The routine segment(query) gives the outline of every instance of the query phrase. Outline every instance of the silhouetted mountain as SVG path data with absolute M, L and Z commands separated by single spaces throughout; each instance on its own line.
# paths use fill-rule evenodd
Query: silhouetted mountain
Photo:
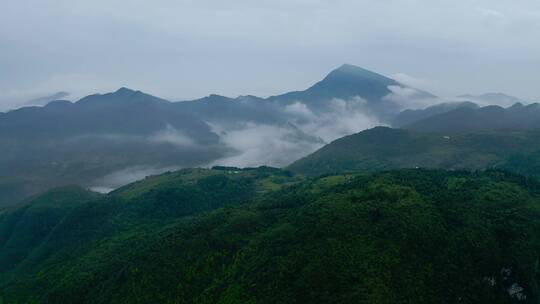
M 512 96 L 501 93 L 487 93 L 479 95 L 473 95 L 467 94 L 458 96 L 458 98 L 478 103 L 482 105 L 497 105 L 505 107 L 512 105 L 516 103 L 521 103 L 525 101 L 521 99 L 513 96 Z
M 284 107 L 295 103 L 304 103 L 311 111 L 318 112 L 333 111 L 334 100 L 342 100 L 348 102 L 349 106 L 356 109 L 361 109 L 367 114 L 385 122 L 390 122 L 390 119 L 402 109 L 404 105 L 391 98 L 393 94 L 400 94 L 391 90 L 408 89 L 408 99 L 430 99 L 436 96 L 426 92 L 405 86 L 392 79 L 356 66 L 346 64 L 329 73 L 325 78 L 304 91 L 296 91 L 274 96 L 264 99 L 252 96 L 243 96 L 234 99 L 217 95 L 213 95 L 197 100 L 176 103 L 179 108 L 190 112 L 206 121 L 230 124 L 239 121 L 250 121 L 266 123 L 282 122 L 286 120 Z
M 280 114 L 279 110 L 272 104 L 268 103 L 264 99 L 253 96 L 243 96 L 236 98 L 231 98 L 213 94 L 209 96 L 196 100 L 179 102 L 175 103 L 176 107 L 181 110 L 190 113 L 199 118 L 205 121 L 222 124 L 233 125 L 239 122 L 244 122 L 248 121 L 267 124 L 271 124 L 284 121 Z
M 446 103 L 439 104 L 425 108 L 426 109 L 412 110 L 408 109 L 401 112 L 392 119 L 392 126 L 399 128 L 430 117 L 436 115 L 449 112 L 456 109 L 461 108 L 468 108 L 475 109 L 479 106 L 471 102 L 450 102 Z
M 137 91 L 123 88 L 111 93 L 90 95 L 74 103 L 60 100 L 51 102 L 43 107 L 28 107 L 0 114 L 0 143 L 3 153 L 0 157 L 0 204 L 13 203 L 26 196 L 71 181 L 87 185 L 90 180 L 133 166 L 181 167 L 207 164 L 219 158 L 244 152 L 237 149 L 254 149 L 244 145 L 258 135 L 249 134 L 249 129 L 262 125 L 270 140 L 276 139 L 274 146 L 286 146 L 291 155 L 300 155 L 310 153 L 324 141 L 329 141 L 341 136 L 359 131 L 378 122 L 389 123 L 391 118 L 403 107 L 393 96 L 401 90 L 407 90 L 407 98 L 433 98 L 431 94 L 407 87 L 389 78 L 352 65 L 344 65 L 330 73 L 322 80 L 304 91 L 292 92 L 264 99 L 253 96 L 244 96 L 233 98 L 213 95 L 197 100 L 172 103 L 166 100 Z M 211 129 L 211 124 L 219 134 L 215 134 Z M 286 163 L 297 157 L 292 156 Z
M 211 133 L 208 125 L 192 115 L 181 111 L 172 106 L 170 102 L 141 92 L 123 88 L 113 93 L 92 95 L 83 98 L 75 103 L 60 101 L 51 102 L 44 107 L 29 107 L 7 112 L 0 121 L 0 136 L 17 138 L 34 137 L 62 137 L 79 135 L 117 134 L 144 135 L 171 127 L 181 131 L 201 143 L 217 143 L 217 136 Z
M 207 163 L 223 155 L 224 150 L 219 143 L 219 137 L 211 131 L 206 123 L 190 114 L 182 111 L 168 101 L 137 91 L 122 88 L 112 93 L 91 95 L 73 103 L 66 101 L 54 101 L 43 107 L 29 107 L 7 112 L 0 116 L 0 144 L 2 151 L 0 158 L 0 205 L 13 204 L 25 197 L 65 183 L 77 183 L 87 185 L 90 181 L 115 171 L 134 166 L 168 167 L 173 166 L 193 166 Z
M 513 130 L 533 130 L 540 129 L 540 104 L 535 104 L 525 105 L 518 103 L 510 107 L 504 108 L 497 106 L 488 106 L 479 108 L 469 107 L 463 107 L 444 113 L 432 116 L 422 120 L 403 126 L 404 128 L 423 132 L 466 132 L 486 130 L 500 130 L 504 129 Z
M 491 168 L 507 169 L 519 173 L 536 176 L 540 176 L 540 131 L 494 131 L 449 135 L 422 133 L 407 130 L 378 127 L 352 135 L 341 138 L 327 145 L 310 155 L 291 164 L 288 168 L 292 171 L 313 176 L 324 174 L 355 172 L 369 172 L 405 168 L 421 168 L 464 169 L 481 170 Z
M 389 119 L 403 107 L 387 97 L 395 93 L 390 89 L 395 88 L 406 88 L 408 87 L 392 79 L 356 66 L 346 64 L 334 70 L 321 81 L 309 88 L 303 91 L 292 92 L 268 98 L 268 100 L 284 104 L 288 104 L 296 102 L 303 102 L 313 109 L 320 109 L 324 111 L 328 102 L 334 99 L 350 100 L 354 98 L 361 98 L 365 103 L 366 111 L 384 121 Z M 414 89 L 414 94 L 408 97 L 417 99 L 432 98 L 436 96 L 426 92 Z

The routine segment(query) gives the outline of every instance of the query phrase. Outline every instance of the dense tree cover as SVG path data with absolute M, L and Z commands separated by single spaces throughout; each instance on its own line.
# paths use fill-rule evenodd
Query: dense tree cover
M 503 169 L 522 174 L 540 176 L 540 131 L 491 131 L 456 134 L 442 133 L 422 133 L 408 130 L 377 127 L 359 133 L 341 138 L 327 145 L 310 155 L 291 164 L 287 169 L 310 176 L 332 173 L 377 171 L 404 168 L 438 168 L 450 170 L 464 169 L 480 170 L 492 168 Z
M 364 175 L 357 174 L 328 176 L 303 181 L 287 172 L 269 168 L 245 170 L 221 167 L 213 170 L 186 170 L 150 178 L 127 186 L 113 193 L 76 206 L 40 243 L 27 245 L 28 257 L 0 275 L 0 290 L 4 301 L 11 303 L 355 303 L 535 303 L 539 300 L 538 271 L 540 244 L 540 182 L 501 171 L 489 171 L 480 173 L 419 170 L 412 169 Z

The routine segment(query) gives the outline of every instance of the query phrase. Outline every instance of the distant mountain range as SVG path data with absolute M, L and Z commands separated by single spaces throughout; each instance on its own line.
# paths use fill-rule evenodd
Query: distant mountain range
M 475 107 L 470 105 L 460 106 L 453 110 L 428 116 L 426 118 L 400 125 L 402 127 L 408 129 L 425 132 L 444 132 L 448 133 L 480 131 L 491 130 L 533 130 L 540 129 L 540 105 L 536 103 L 527 105 L 517 103 L 510 107 L 506 108 L 498 106 Z
M 525 101 L 517 97 L 512 96 L 501 93 L 485 93 L 480 95 L 475 95 L 467 94 L 458 96 L 458 100 L 459 99 L 470 101 L 484 105 L 497 105 L 505 107 L 510 106 L 517 103 L 524 103 Z
M 359 116 L 365 113 L 375 120 L 386 120 L 399 111 L 399 105 L 386 97 L 392 93 L 392 88 L 408 88 L 393 80 L 369 71 L 349 65 L 344 65 L 332 72 L 321 81 L 304 91 L 292 92 L 264 99 L 253 96 L 231 98 L 215 95 L 192 101 L 172 102 L 134 90 L 122 88 L 112 93 L 90 95 L 74 103 L 63 100 L 55 100 L 42 107 L 27 107 L 0 114 L 0 144 L 3 152 L 0 158 L 0 205 L 13 204 L 23 198 L 54 186 L 73 182 L 91 186 L 96 180 L 118 171 L 134 167 L 155 172 L 154 168 L 173 168 L 204 165 L 239 154 L 234 160 L 223 160 L 235 164 L 244 162 L 243 151 L 257 149 L 256 153 L 251 153 L 246 164 L 257 163 L 283 165 L 316 149 L 326 141 L 358 131 L 375 123 L 364 124 Z M 248 132 L 255 126 L 262 126 L 270 141 L 276 139 L 272 147 L 260 147 L 259 141 L 245 143 L 248 137 L 259 136 Z M 39 103 L 53 97 L 64 97 L 64 92 L 34 102 Z M 432 97 L 430 93 L 414 90 L 421 97 Z M 267 153 L 281 156 L 274 159 L 264 160 Z M 289 150 L 281 151 L 284 146 Z
M 241 96 L 237 98 L 230 98 L 217 95 L 212 95 L 198 100 L 179 102 L 177 106 L 189 112 L 195 113 L 199 117 L 207 121 L 223 122 L 240 121 L 272 122 L 283 121 L 283 108 L 298 103 L 305 104 L 308 109 L 317 113 L 331 110 L 331 100 L 341 100 L 351 103 L 356 107 L 361 107 L 363 111 L 374 116 L 381 121 L 387 122 L 404 107 L 390 98 L 394 93 L 391 89 L 410 89 L 408 98 L 415 99 L 429 99 L 436 98 L 433 94 L 409 87 L 394 80 L 373 72 L 351 65 L 345 64 L 329 73 L 324 79 L 305 90 L 291 92 L 262 99 L 255 96 Z
M 54 101 L 43 107 L 27 107 L 5 113 L 0 116 L 0 144 L 2 151 L 0 158 L 0 205 L 13 204 L 30 195 L 35 194 L 54 186 L 74 183 L 89 186 L 94 180 L 118 170 L 136 166 L 171 167 L 195 166 L 220 157 L 225 153 L 226 149 L 220 145 L 218 135 L 212 132 L 209 125 L 188 113 L 183 112 L 175 108 L 172 103 L 140 92 L 123 88 L 113 93 L 92 95 L 84 98 L 75 103 L 67 101 Z
M 90 95 L 75 102 L 55 100 L 44 106 L 27 107 L 0 114 L 0 146 L 3 152 L 0 156 L 0 206 L 13 203 L 54 186 L 75 183 L 90 187 L 110 188 L 103 181 L 115 180 L 115 186 L 132 176 L 140 176 L 144 172 L 157 172 L 174 168 L 220 164 L 240 166 L 270 165 L 284 166 L 334 140 L 380 124 L 425 132 L 463 132 L 490 129 L 511 129 L 526 130 L 539 128 L 540 112 L 535 105 L 523 106 L 519 104 L 509 108 L 493 107 L 481 107 L 471 102 L 448 102 L 421 109 L 406 110 L 409 101 L 434 102 L 438 100 L 433 94 L 407 86 L 385 76 L 351 65 L 344 65 L 332 71 L 323 79 L 307 89 L 264 98 L 253 96 L 242 96 L 235 98 L 213 95 L 192 101 L 171 102 L 139 91 L 123 88 L 111 93 Z M 36 103 L 55 97 L 62 97 L 68 93 L 60 92 L 55 95 L 40 99 Z
M 453 111 L 454 110 L 464 108 L 475 109 L 479 107 L 477 104 L 470 102 L 464 101 L 466 102 L 447 102 L 435 105 L 422 109 L 417 109 L 413 110 L 409 109 L 402 111 L 393 117 L 391 124 L 394 127 L 403 127 L 416 122 L 441 114 Z

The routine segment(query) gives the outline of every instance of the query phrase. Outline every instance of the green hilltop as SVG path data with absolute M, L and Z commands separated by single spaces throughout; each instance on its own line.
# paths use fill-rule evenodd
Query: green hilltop
M 540 176 L 540 131 L 481 131 L 466 133 L 428 133 L 383 127 L 378 127 L 338 139 L 310 155 L 291 164 L 287 169 L 310 176 L 332 173 L 349 172 L 368 172 L 404 168 L 437 168 L 449 170 L 465 169 L 470 170 L 483 170 L 489 168 L 498 168 L 533 176 Z

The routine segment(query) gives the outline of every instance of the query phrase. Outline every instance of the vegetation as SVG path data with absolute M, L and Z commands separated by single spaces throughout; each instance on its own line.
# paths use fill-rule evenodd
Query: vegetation
M 219 167 L 212 170 L 192 169 L 156 176 L 120 189 L 108 195 L 81 202 L 66 191 L 72 208 L 41 241 L 20 245 L 29 253 L 25 259 L 2 271 L 0 283 L 3 300 L 8 303 L 405 303 L 534 303 L 539 300 L 538 279 L 538 259 L 540 247 L 540 185 L 538 181 L 501 171 L 474 172 L 418 170 L 412 169 L 371 174 L 345 174 L 304 180 L 286 171 L 268 168 L 242 170 L 235 168 Z M 5 219 L 20 210 L 13 210 L 3 215 L 1 225 L 5 227 Z M 10 231 L 2 228 L 1 235 L 9 235 Z M 36 201 L 48 201 L 46 195 Z
M 540 104 L 536 103 L 525 105 L 517 103 L 512 106 L 507 108 L 492 105 L 478 108 L 473 106 L 459 107 L 451 111 L 437 113 L 429 108 L 423 111 L 414 111 L 402 114 L 401 125 L 399 120 L 396 122 L 398 126 L 408 129 L 423 132 L 443 132 L 447 133 L 466 132 L 484 131 L 491 130 L 538 130 L 540 127 Z M 424 117 L 425 114 L 431 114 Z
M 315 176 L 323 174 L 349 172 L 368 172 L 404 168 L 439 168 L 449 170 L 467 169 L 472 170 L 482 170 L 492 168 L 509 170 L 517 173 L 540 177 L 540 131 L 489 131 L 460 134 L 432 133 L 423 133 L 407 130 L 378 127 L 339 139 L 289 166 L 290 170 L 310 176 Z

